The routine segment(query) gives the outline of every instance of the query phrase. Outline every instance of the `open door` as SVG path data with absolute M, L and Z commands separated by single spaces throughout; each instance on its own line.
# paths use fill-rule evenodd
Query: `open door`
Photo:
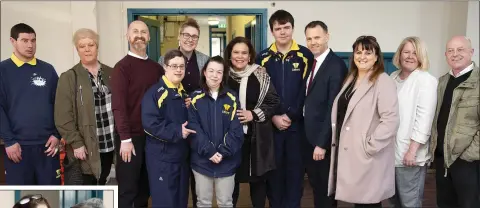
M 140 20 L 146 23 L 149 29 L 150 35 L 150 41 L 147 47 L 147 53 L 148 57 L 156 62 L 157 62 L 160 56 L 160 49 L 161 45 L 160 40 L 160 31 L 161 27 L 163 27 L 160 22 L 152 19 L 147 18 L 140 16 L 138 16 L 138 20 Z

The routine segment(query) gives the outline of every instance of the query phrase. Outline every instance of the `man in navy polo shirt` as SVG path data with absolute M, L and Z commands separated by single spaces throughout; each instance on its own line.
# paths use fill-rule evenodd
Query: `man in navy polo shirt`
M 6 181 L 8 185 L 60 185 L 60 165 L 58 151 L 58 147 L 60 136 L 54 124 L 54 103 L 58 77 L 54 67 L 50 64 L 35 58 L 36 46 L 36 34 L 33 28 L 26 24 L 22 23 L 12 26 L 10 40 L 12 44 L 14 51 L 10 58 L 0 62 L 0 138 L 4 139 L 6 156 L 4 160 L 6 172 Z

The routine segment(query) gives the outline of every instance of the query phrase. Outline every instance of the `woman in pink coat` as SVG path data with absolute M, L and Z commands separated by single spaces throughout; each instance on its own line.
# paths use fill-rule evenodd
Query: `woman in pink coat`
M 395 192 L 395 155 L 394 142 L 399 123 L 396 83 L 384 72 L 384 63 L 382 53 L 375 37 L 369 36 L 361 36 L 354 42 L 349 74 L 341 90 L 335 100 L 332 111 L 332 152 L 329 183 L 329 195 L 335 194 L 335 199 L 355 204 L 355 207 L 381 207 L 381 201 L 392 197 Z

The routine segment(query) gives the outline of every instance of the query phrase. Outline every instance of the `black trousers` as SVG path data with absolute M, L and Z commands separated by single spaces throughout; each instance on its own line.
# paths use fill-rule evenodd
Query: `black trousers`
M 328 195 L 328 186 L 330 163 L 330 151 L 327 151 L 324 159 L 319 161 L 313 161 L 313 150 L 310 155 L 309 159 L 304 160 L 305 162 L 305 167 L 309 182 L 309 183 L 313 190 L 314 202 L 314 208 L 327 208 L 334 207 L 335 203 L 335 199 Z
M 197 197 L 196 193 L 195 178 L 193 174 L 193 172 L 191 168 L 190 170 L 190 186 L 192 197 L 192 202 L 193 206 L 191 207 L 196 208 L 197 208 Z
M 444 162 L 444 157 L 435 157 L 436 177 L 436 182 L 437 206 L 440 208 L 455 208 L 459 207 L 464 208 L 476 208 L 480 207 L 480 161 L 468 162 L 459 158 L 457 158 L 453 164 L 447 169 L 447 173 L 445 173 Z
M 250 195 L 252 206 L 254 208 L 264 208 L 265 206 L 266 199 L 267 195 L 267 184 L 266 180 L 259 180 L 257 181 L 251 182 L 249 183 L 250 187 Z M 235 184 L 234 191 L 232 195 L 233 199 L 233 207 L 236 208 L 236 204 L 237 204 L 240 192 L 240 185 L 237 181 Z
M 91 175 L 83 174 L 83 185 L 104 185 L 106 184 L 106 180 L 111 170 L 111 166 L 113 162 L 114 154 L 115 150 L 110 152 L 104 153 L 100 153 L 101 165 L 101 174 L 99 179 L 97 180 L 94 175 Z
M 315 147 L 308 142 L 304 136 L 302 139 L 302 154 L 303 164 L 308 177 L 309 183 L 313 190 L 314 204 L 314 208 L 327 208 L 336 207 L 336 201 L 333 196 L 328 196 L 328 188 L 330 165 L 331 155 L 331 151 L 327 149 L 325 156 L 323 160 L 317 161 L 313 160 L 313 153 Z
M 136 136 L 131 139 L 135 150 L 136 156 L 132 155 L 131 162 L 124 162 L 120 154 L 120 148 L 121 146 L 120 139 L 116 139 L 116 157 L 117 161 L 116 168 L 116 176 L 118 183 L 119 196 L 118 196 L 119 208 L 133 208 L 131 207 L 140 208 L 147 207 L 150 194 L 148 176 L 145 159 L 145 145 L 146 139 L 145 135 L 140 136 Z

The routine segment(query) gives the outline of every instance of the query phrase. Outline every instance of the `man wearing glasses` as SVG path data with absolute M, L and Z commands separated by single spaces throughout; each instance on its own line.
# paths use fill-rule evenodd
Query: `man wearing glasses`
M 196 20 L 190 18 L 180 26 L 180 31 L 178 36 L 179 44 L 179 49 L 186 58 L 186 69 L 184 78 L 181 82 L 187 94 L 189 94 L 198 89 L 199 89 L 200 75 L 201 70 L 210 57 L 206 55 L 195 49 L 197 48 L 199 38 L 200 28 Z M 193 176 L 193 172 L 191 172 L 191 187 L 192 199 L 193 207 L 196 207 L 197 198 L 195 188 L 195 181 Z M 158 61 L 162 66 L 164 63 L 164 58 L 165 57 L 161 56 Z M 191 100 L 188 97 L 187 100 Z

